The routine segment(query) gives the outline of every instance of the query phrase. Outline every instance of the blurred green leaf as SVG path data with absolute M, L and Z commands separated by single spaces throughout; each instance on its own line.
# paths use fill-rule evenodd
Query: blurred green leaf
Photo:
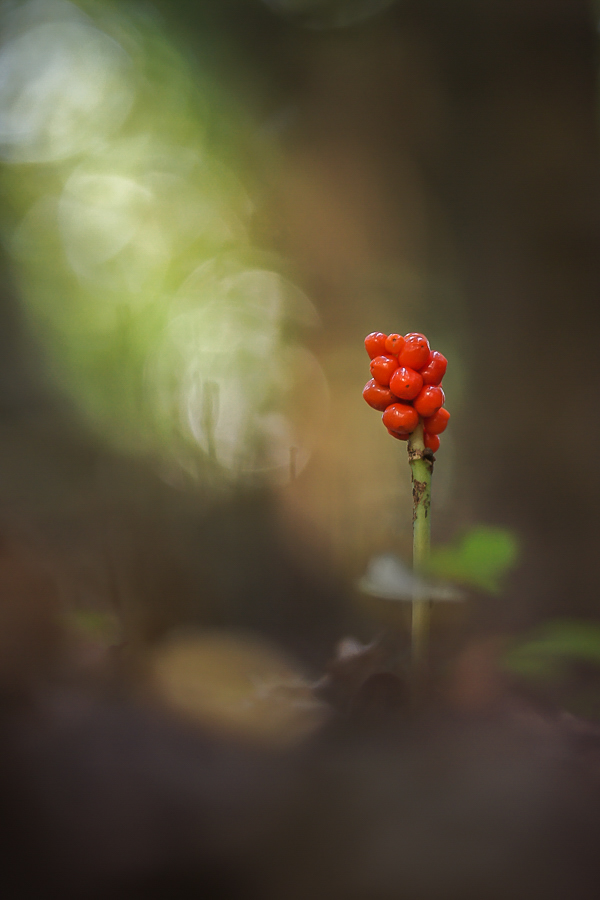
M 432 575 L 441 579 L 453 581 L 492 593 L 499 593 L 502 579 L 515 565 L 519 554 L 518 540 L 512 532 L 505 529 L 479 526 L 469 531 L 455 544 L 433 549 L 431 554 L 430 571 Z
M 73 610 L 67 616 L 67 623 L 72 627 L 87 637 L 100 643 L 109 646 L 119 643 L 122 639 L 122 628 L 114 614 L 92 610 Z
M 504 667 L 513 674 L 543 680 L 554 680 L 562 676 L 566 664 L 571 661 L 582 661 L 600 666 L 600 624 L 570 620 L 558 620 L 546 624 L 530 639 L 513 647 L 504 657 Z

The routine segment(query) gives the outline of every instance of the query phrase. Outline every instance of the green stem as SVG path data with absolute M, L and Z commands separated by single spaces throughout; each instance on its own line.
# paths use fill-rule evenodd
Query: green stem
M 418 583 L 413 592 L 411 637 L 414 686 L 421 684 L 426 670 L 426 661 L 430 619 L 430 598 L 424 586 L 429 562 L 431 523 L 430 509 L 431 501 L 431 485 L 434 457 L 432 451 L 425 447 L 423 439 L 423 428 L 421 422 L 411 435 L 408 446 L 409 462 L 412 474 L 413 506 L 413 570 Z

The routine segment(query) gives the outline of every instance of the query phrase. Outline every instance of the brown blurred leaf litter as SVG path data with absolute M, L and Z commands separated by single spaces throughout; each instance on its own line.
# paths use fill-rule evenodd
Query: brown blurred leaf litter
M 0 824 L 6 859 L 0 876 L 4 896 L 138 897 L 377 898 L 565 898 L 593 896 L 600 872 L 595 843 L 600 795 L 600 729 L 584 720 L 535 705 L 511 693 L 495 662 L 503 651 L 497 640 L 483 641 L 463 651 L 435 697 L 419 712 L 409 708 L 398 650 L 384 638 L 365 645 L 350 636 L 340 641 L 323 677 L 311 678 L 271 641 L 244 633 L 205 631 L 178 633 L 126 663 L 110 652 L 89 671 L 73 643 L 86 640 L 64 628 L 48 561 L 5 541 L 0 558 L 0 614 L 2 622 Z

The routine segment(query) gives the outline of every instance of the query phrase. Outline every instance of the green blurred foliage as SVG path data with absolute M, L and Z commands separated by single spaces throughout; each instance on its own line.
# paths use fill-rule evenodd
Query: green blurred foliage
M 269 149 L 241 108 L 223 94 L 209 73 L 176 46 L 149 10 L 110 3 L 41 0 L 3 12 L 4 38 L 0 44 L 0 158 L 0 184 L 6 201 L 0 216 L 0 231 L 14 263 L 15 276 L 32 329 L 44 353 L 48 376 L 59 390 L 71 398 L 90 426 L 110 443 L 127 452 L 150 455 L 195 477 L 207 471 L 207 455 L 233 478 L 275 473 L 287 479 L 291 446 L 297 450 L 297 468 L 304 467 L 321 420 L 328 391 L 318 364 L 296 341 L 300 329 L 319 320 L 309 301 L 279 274 L 280 262 L 260 251 L 252 240 L 253 219 L 261 201 L 250 149 L 260 142 L 263 165 L 270 163 Z M 317 395 L 317 422 L 297 414 L 306 394 Z M 209 389 L 219 393 L 207 434 L 204 398 Z
M 559 681 L 566 673 L 570 663 L 579 662 L 600 666 L 600 624 L 571 620 L 557 620 L 546 623 L 529 639 L 516 644 L 504 657 L 504 666 L 510 673 L 524 678 L 542 681 Z
M 500 592 L 504 578 L 516 564 L 519 554 L 519 547 L 517 537 L 509 530 L 485 526 L 476 526 L 454 544 L 431 549 L 430 574 L 440 579 L 457 583 L 494 594 Z
M 87 638 L 107 647 L 116 645 L 123 640 L 123 629 L 116 616 L 111 613 L 88 609 L 71 610 L 66 617 L 67 626 Z

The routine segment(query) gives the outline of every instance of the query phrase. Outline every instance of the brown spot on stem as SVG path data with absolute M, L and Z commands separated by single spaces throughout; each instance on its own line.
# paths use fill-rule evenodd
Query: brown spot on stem
M 422 502 L 423 495 L 424 495 L 427 489 L 427 485 L 426 482 L 415 480 L 413 482 L 413 498 L 415 505 L 417 505 Z
M 413 523 L 416 517 L 418 508 L 423 507 L 425 518 L 428 517 L 430 509 L 430 497 L 428 493 L 428 486 L 427 482 L 420 481 L 416 479 L 413 479 Z

